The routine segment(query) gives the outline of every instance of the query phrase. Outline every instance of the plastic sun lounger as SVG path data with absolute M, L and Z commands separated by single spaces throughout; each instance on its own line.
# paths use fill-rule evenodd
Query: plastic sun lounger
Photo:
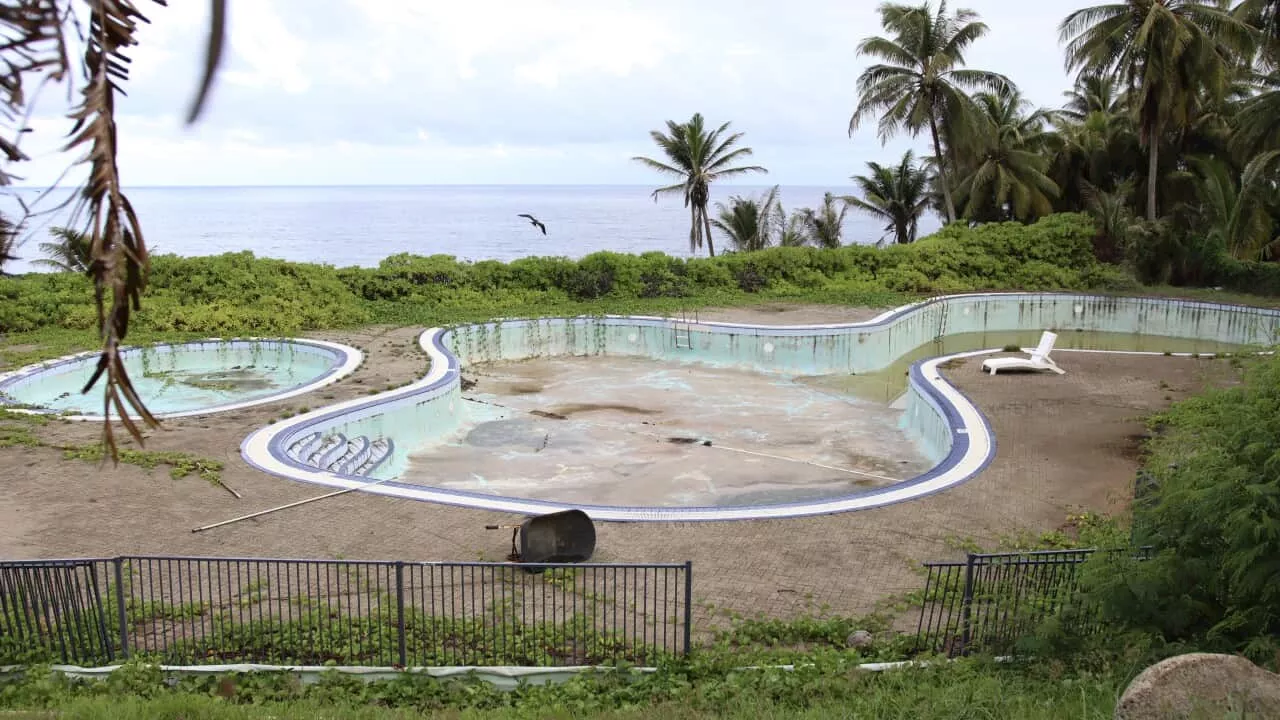
M 1047 370 L 1059 374 L 1066 374 L 1049 356 L 1055 344 L 1057 336 L 1054 332 L 1045 331 L 1042 335 L 1038 347 L 1031 353 L 1029 358 L 1012 357 L 991 358 L 983 361 L 982 369 L 994 375 L 1000 370 L 1009 370 L 1013 369 L 1038 371 Z

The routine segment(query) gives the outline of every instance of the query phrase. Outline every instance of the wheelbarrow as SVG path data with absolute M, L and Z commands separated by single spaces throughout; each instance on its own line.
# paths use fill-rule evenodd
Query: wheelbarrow
M 588 515 L 581 510 L 573 509 L 528 518 L 518 525 L 487 525 L 485 529 L 512 529 L 511 553 L 507 558 L 513 562 L 532 564 L 551 563 L 575 563 L 588 561 L 594 552 L 596 537 L 593 523 Z M 543 568 L 529 568 L 529 572 L 540 572 Z

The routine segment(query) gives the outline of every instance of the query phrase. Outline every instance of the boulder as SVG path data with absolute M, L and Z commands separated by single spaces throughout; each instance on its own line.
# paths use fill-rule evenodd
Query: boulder
M 1243 657 L 1219 654 L 1193 653 L 1169 658 L 1146 669 L 1131 682 L 1117 704 L 1114 716 L 1115 720 L 1170 720 L 1232 716 L 1267 718 L 1280 718 L 1280 676 L 1258 667 Z
M 853 648 L 866 648 L 873 644 L 873 637 L 871 633 L 865 630 L 857 630 L 848 636 L 846 642 L 848 647 Z

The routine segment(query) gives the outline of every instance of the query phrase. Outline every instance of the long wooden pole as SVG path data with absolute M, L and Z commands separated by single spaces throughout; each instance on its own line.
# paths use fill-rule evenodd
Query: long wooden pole
M 279 506 L 192 529 L 193 533 L 202 532 L 235 523 L 303 505 L 381 484 L 394 478 L 386 478 L 355 487 L 347 488 L 322 495 Z

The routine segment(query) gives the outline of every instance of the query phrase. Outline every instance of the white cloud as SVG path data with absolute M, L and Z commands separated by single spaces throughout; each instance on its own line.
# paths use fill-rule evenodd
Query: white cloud
M 251 2 L 234 3 L 228 14 L 231 31 L 231 47 L 237 58 L 247 66 L 247 70 L 228 70 L 221 80 L 256 88 L 277 87 L 291 94 L 298 94 L 306 91 L 312 84 L 302 68 L 307 54 L 305 41 L 292 33 L 276 11 L 275 3 L 270 0 L 255 0 Z
M 910 146 L 924 149 L 923 139 L 900 138 L 882 149 L 872 123 L 850 140 L 845 132 L 858 74 L 867 63 L 855 55 L 858 40 L 879 30 L 874 3 L 792 0 L 783 11 L 767 0 L 567 0 L 459 2 L 440 0 L 237 0 L 231 3 L 229 55 L 204 118 L 185 130 L 180 119 L 195 88 L 205 41 L 207 4 L 188 0 L 150 9 L 151 24 L 141 30 L 120 129 L 121 161 L 128 182 L 137 184 L 386 183 L 652 182 L 655 178 L 628 158 L 654 152 L 647 131 L 698 111 L 717 124 L 730 119 L 771 172 L 766 181 L 787 184 L 841 184 L 868 160 L 886 161 Z M 1006 72 L 1038 103 L 1056 103 L 1066 86 L 1056 26 L 1079 0 L 965 0 L 992 28 L 968 55 L 971 65 Z M 56 154 L 66 129 L 47 117 L 28 145 L 43 156 L 25 171 L 35 182 L 50 181 L 73 158 Z

